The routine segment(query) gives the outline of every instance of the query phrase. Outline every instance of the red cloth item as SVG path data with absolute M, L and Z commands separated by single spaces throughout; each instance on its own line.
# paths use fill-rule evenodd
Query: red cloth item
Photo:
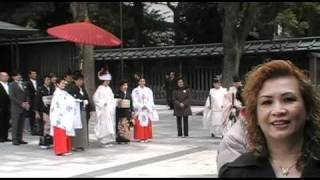
M 68 153 L 72 151 L 72 141 L 71 137 L 66 135 L 66 130 L 60 128 L 54 127 L 54 151 L 56 155 L 62 155 L 66 153 Z
M 82 22 L 70 23 L 61 25 L 50 28 L 47 30 L 48 34 L 58 38 L 65 39 L 65 40 L 77 43 L 91 45 L 112 47 L 121 45 L 122 41 L 111 33 L 93 24 L 89 21 L 84 21 L 86 22 Z
M 140 122 L 137 117 L 135 120 L 134 131 L 134 139 L 140 140 L 144 140 L 151 139 L 152 137 L 152 124 L 150 120 L 149 119 L 149 123 L 148 126 L 144 127 L 143 128 L 140 124 Z

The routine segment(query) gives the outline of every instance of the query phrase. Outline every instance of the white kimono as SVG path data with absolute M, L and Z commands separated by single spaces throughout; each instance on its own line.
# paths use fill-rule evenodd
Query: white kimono
M 65 91 L 58 88 L 54 92 L 50 107 L 50 133 L 53 137 L 53 127 L 57 127 L 66 130 L 66 135 L 71 136 L 75 136 L 75 129 L 81 129 L 82 127 L 80 112 L 80 104 L 76 102 L 76 99 Z
M 210 89 L 210 92 L 205 104 L 205 106 L 203 112 L 203 126 L 205 129 L 209 129 L 211 133 L 218 136 L 222 136 L 223 131 L 222 110 L 223 103 L 225 94 L 227 94 L 227 92 L 226 88 L 220 87 L 219 89 L 213 88 Z
M 132 95 L 133 107 L 136 114 L 137 116 L 138 114 L 138 120 L 140 121 L 140 125 L 143 127 L 144 127 L 148 126 L 149 122 L 149 118 L 152 121 L 157 121 L 159 120 L 159 116 L 156 110 L 155 111 L 155 106 L 154 102 L 153 93 L 151 89 L 147 87 L 142 88 L 139 86 L 132 91 Z M 147 109 L 142 110 L 143 106 L 147 107 L 145 108 Z
M 96 120 L 95 132 L 96 136 L 101 143 L 107 143 L 113 141 L 115 136 L 115 113 L 116 101 L 114 97 L 114 95 L 110 87 L 108 86 L 100 85 L 96 91 L 93 96 L 93 100 L 95 104 L 96 110 L 97 122 Z

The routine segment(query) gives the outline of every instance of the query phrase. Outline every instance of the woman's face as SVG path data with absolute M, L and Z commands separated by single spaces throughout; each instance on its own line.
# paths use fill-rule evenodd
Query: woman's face
M 107 86 L 108 85 L 110 84 L 110 80 L 106 80 L 102 83 Z
M 128 84 L 126 83 L 124 83 L 124 84 L 120 86 L 121 91 L 126 92 L 128 88 Z
M 62 90 L 65 89 L 66 82 L 67 81 L 63 80 L 58 84 L 57 83 L 58 87 L 59 88 Z
M 265 81 L 262 88 L 258 94 L 257 109 L 257 113 L 258 123 L 265 136 L 267 140 L 270 139 L 276 140 L 285 139 L 289 138 L 302 136 L 303 133 L 307 115 L 306 114 L 306 109 L 304 106 L 304 101 L 302 97 L 301 93 L 299 89 L 299 84 L 297 79 L 293 77 L 278 77 L 280 78 L 270 79 Z
M 177 81 L 178 87 L 183 87 L 184 85 L 184 84 L 183 80 L 180 80 L 178 82 Z
M 51 82 L 51 79 L 48 77 L 47 76 L 44 80 L 44 85 L 49 86 Z
M 213 82 L 213 87 L 217 89 L 220 88 L 221 84 L 222 83 L 216 82 L 214 84 Z
M 140 87 L 144 87 L 145 85 L 145 80 L 144 79 L 140 79 L 139 81 L 139 85 Z
M 51 80 L 52 83 L 55 84 L 57 80 L 57 77 L 52 77 Z
M 84 80 L 80 78 L 79 79 L 75 81 L 76 86 L 81 87 L 84 85 Z

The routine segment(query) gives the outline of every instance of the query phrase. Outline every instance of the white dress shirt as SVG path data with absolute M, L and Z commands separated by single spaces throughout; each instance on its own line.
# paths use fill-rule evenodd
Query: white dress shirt
M 36 80 L 30 79 L 32 83 L 35 90 L 36 92 L 37 90 L 37 84 Z
M 0 82 L 4 88 L 7 94 L 9 95 L 9 87 L 8 82 L 4 82 L 0 81 Z

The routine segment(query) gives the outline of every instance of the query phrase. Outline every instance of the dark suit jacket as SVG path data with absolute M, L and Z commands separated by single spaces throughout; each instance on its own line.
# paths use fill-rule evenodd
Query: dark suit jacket
M 252 153 L 245 153 L 238 158 L 234 161 L 230 163 L 228 163 L 221 167 L 220 171 L 219 172 L 219 178 L 255 178 L 253 177 L 262 178 L 274 178 L 276 177 L 272 167 L 268 159 L 266 158 L 259 158 L 255 157 Z M 308 158 L 310 159 L 306 161 L 306 164 L 302 172 L 302 177 L 320 177 L 320 160 L 312 159 L 314 158 Z
M 5 111 L 9 112 L 10 110 L 10 98 L 6 91 L 5 90 L 1 83 L 0 84 L 0 112 Z
M 11 113 L 21 113 L 25 111 L 22 107 L 21 104 L 28 101 L 28 91 L 26 86 L 24 84 L 23 86 L 23 90 L 21 89 L 17 83 L 17 82 L 14 81 L 10 83 L 9 88 L 11 104 Z
M 87 121 L 90 119 L 90 112 L 92 109 L 92 107 L 90 103 L 88 94 L 85 88 L 84 87 L 82 88 L 83 92 L 83 96 L 80 92 L 80 88 L 78 87 L 74 84 L 70 84 L 67 89 L 66 91 L 70 94 L 76 99 L 84 100 L 88 100 L 88 104 L 89 103 L 85 108 L 86 109 L 83 109 L 83 102 L 80 103 L 80 106 L 81 110 L 84 110 L 86 111 Z
M 37 88 L 35 89 L 30 79 L 26 81 L 25 80 L 25 84 L 27 88 L 28 94 L 29 102 L 31 106 L 31 109 L 34 109 L 35 99 L 37 90 L 40 86 L 40 82 L 38 80 L 36 81 L 37 85 Z

